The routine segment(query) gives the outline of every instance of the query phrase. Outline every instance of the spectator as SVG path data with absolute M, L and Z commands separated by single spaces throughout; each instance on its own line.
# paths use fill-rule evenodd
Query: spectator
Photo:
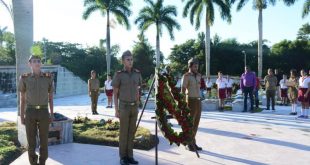
M 223 79 L 223 75 L 221 71 L 219 71 L 218 74 L 218 79 L 216 81 L 217 86 L 218 90 L 219 106 L 219 111 L 222 112 L 224 111 L 224 100 L 226 97 L 226 87 L 227 81 L 224 77 Z
M 265 76 L 264 81 L 266 93 L 267 99 L 267 106 L 266 110 L 270 110 L 270 99 L 272 103 L 272 110 L 275 111 L 275 96 L 277 88 L 277 79 L 273 72 L 273 70 L 269 68 L 268 71 L 268 75 Z
M 244 110 L 241 112 L 247 112 L 247 99 L 248 95 L 250 97 L 251 107 L 250 111 L 253 112 L 254 112 L 253 107 L 254 102 L 253 97 L 253 92 L 254 88 L 256 85 L 256 77 L 255 73 L 250 71 L 250 67 L 248 66 L 245 67 L 245 72 L 241 75 L 240 82 L 240 88 L 242 91 L 244 95 Z
M 290 115 L 297 115 L 296 107 L 297 107 L 298 90 L 298 85 L 299 87 L 298 82 L 297 71 L 294 69 L 293 68 L 290 72 L 290 77 L 287 84 L 288 88 L 288 97 L 291 103 L 291 111 Z
M 297 117 L 300 118 L 308 118 L 308 113 L 310 97 L 310 77 L 307 76 L 307 72 L 305 70 L 301 70 L 300 72 L 301 76 L 299 79 L 299 84 L 298 97 L 298 101 L 300 101 L 302 106 L 301 109 L 301 115 Z
M 288 97 L 287 92 L 288 88 L 286 84 L 287 84 L 287 75 L 283 74 L 283 79 L 281 79 L 279 83 L 280 85 L 281 101 L 281 105 L 287 105 Z
M 201 86 L 200 84 L 200 91 L 201 97 L 204 101 L 205 97 L 204 92 L 206 89 L 206 84 L 203 76 L 202 75 L 200 82 Z
M 207 77 L 206 85 L 207 93 L 208 97 L 211 98 L 211 91 L 213 84 L 210 79 L 210 77 Z
M 231 99 L 232 94 L 232 90 L 233 80 L 231 79 L 229 75 L 227 75 L 227 79 L 226 90 L 227 98 L 230 99 Z
M 259 108 L 259 101 L 258 92 L 260 88 L 260 81 L 259 77 L 256 77 L 256 85 L 254 89 L 255 103 L 255 107 L 258 108 Z

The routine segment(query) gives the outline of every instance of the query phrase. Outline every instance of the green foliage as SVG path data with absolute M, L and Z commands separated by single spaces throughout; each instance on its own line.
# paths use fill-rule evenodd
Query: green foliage
M 87 19 L 90 15 L 91 14 L 96 11 L 100 11 L 103 16 L 104 16 L 108 13 L 114 14 L 118 23 L 122 25 L 125 25 L 128 30 L 130 28 L 130 24 L 128 19 L 132 12 L 131 11 L 129 8 L 131 5 L 131 4 L 130 0 L 84 0 L 84 7 L 86 8 L 83 14 L 83 19 Z
M 2 31 L 4 32 L 0 32 L 0 65 L 14 65 L 16 60 L 15 59 L 15 43 L 14 34 L 10 32 Z
M 307 24 L 302 25 L 302 27 L 298 30 L 297 39 L 304 40 L 310 40 L 310 25 L 309 23 L 305 23 Z
M 0 124 L 0 163 L 1 165 L 5 165 L 9 164 L 22 154 L 22 153 L 24 149 L 20 147 L 20 145 L 18 141 L 17 134 L 16 123 L 10 122 L 5 122 Z
M 105 123 L 106 124 L 100 124 L 100 121 L 88 120 L 86 122 L 76 123 L 73 124 L 73 136 L 74 142 L 90 144 L 94 144 L 112 146 L 118 146 L 119 136 L 119 129 L 108 129 L 112 127 L 115 128 L 119 128 L 119 123 L 114 121 Z M 155 136 L 151 134 L 149 130 L 145 128 L 139 127 L 135 135 L 134 146 L 135 149 L 149 150 L 154 147 L 155 143 Z
M 149 43 L 147 39 L 142 35 L 138 35 L 139 41 L 134 44 L 132 52 L 134 60 L 134 67 L 141 71 L 142 77 L 144 79 L 151 77 L 149 76 L 153 74 L 154 74 L 155 70 L 154 58 L 155 56 L 155 51 Z
M 31 53 L 36 56 L 38 56 L 42 58 L 43 56 L 43 52 L 40 46 L 41 45 L 34 44 L 31 49 Z
M 164 33 L 162 31 L 164 26 L 167 29 L 171 39 L 174 39 L 174 35 L 173 32 L 175 28 L 179 30 L 180 26 L 178 22 L 177 22 L 175 18 L 177 15 L 177 11 L 175 6 L 164 6 L 163 3 L 164 0 L 156 0 L 158 1 L 154 2 L 151 0 L 146 0 L 144 1 L 148 4 L 144 8 L 140 10 L 138 18 L 135 21 L 135 25 L 136 23 L 143 34 L 152 24 L 155 24 L 157 31 L 157 32 L 160 36 Z
M 303 18 L 305 18 L 308 14 L 309 16 L 310 10 L 310 0 L 305 0 L 305 2 L 303 6 L 302 17 Z

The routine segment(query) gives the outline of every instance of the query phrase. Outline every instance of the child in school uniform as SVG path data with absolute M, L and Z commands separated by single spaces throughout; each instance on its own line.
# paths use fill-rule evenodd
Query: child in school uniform
M 305 70 L 301 70 L 300 72 L 301 76 L 299 79 L 299 84 L 298 97 L 298 101 L 300 101 L 302 105 L 301 110 L 301 115 L 297 117 L 299 118 L 303 118 L 307 119 L 308 117 L 308 113 L 310 98 L 310 78 Z
M 286 85 L 288 80 L 287 79 L 287 75 L 283 74 L 283 79 L 281 79 L 279 83 L 280 87 L 280 91 L 281 95 L 280 93 L 281 99 L 281 105 L 287 105 L 288 97 L 287 93 L 288 89 L 287 85 Z
M 211 91 L 213 84 L 210 79 L 210 77 L 207 77 L 206 86 L 207 91 L 207 95 L 210 99 L 211 97 Z
M 226 89 L 227 81 L 223 76 L 222 72 L 220 70 L 218 73 L 218 79 L 216 81 L 217 86 L 218 90 L 219 106 L 219 111 L 222 112 L 223 112 L 224 108 L 224 100 L 226 97 Z

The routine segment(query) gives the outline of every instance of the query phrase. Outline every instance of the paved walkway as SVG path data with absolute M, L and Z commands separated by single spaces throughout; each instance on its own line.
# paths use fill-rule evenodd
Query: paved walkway
M 159 135 L 160 142 L 159 147 L 159 164 L 167 165 L 173 164 L 200 165 L 204 164 L 209 165 L 215 165 L 252 164 L 261 165 L 269 164 L 282 165 L 310 165 L 310 120 L 296 120 L 294 116 L 289 116 L 290 107 L 276 106 L 277 112 L 265 112 L 252 114 L 248 113 L 226 112 L 222 113 L 218 112 L 203 112 L 197 137 L 197 143 L 203 147 L 203 151 L 199 152 L 201 157 L 197 158 L 195 153 L 185 150 L 184 146 L 179 147 L 175 145 L 170 146 L 168 142 L 163 137 L 161 133 Z M 118 151 L 118 147 L 113 147 L 72 143 L 70 144 L 58 145 L 49 147 L 49 157 L 47 161 L 47 165 L 58 165 L 62 164 L 69 165 L 115 165 L 119 164 Z M 90 115 L 89 98 L 86 96 L 77 96 L 58 99 L 55 99 L 55 111 L 63 114 L 71 118 L 78 116 L 87 116 L 92 119 L 110 118 L 114 118 L 114 109 L 106 109 L 103 105 L 106 101 L 105 97 L 101 94 L 98 111 L 101 114 L 97 116 Z M 154 164 L 154 156 L 155 148 L 149 151 L 137 150 L 134 151 L 135 157 L 143 165 Z M 0 121 L 16 121 L 16 108 L 4 108 L 0 110 Z M 146 110 L 141 122 L 141 126 L 149 128 L 154 133 L 154 121 L 150 118 L 155 115 L 153 110 Z M 11 164 L 15 165 L 28 165 L 27 153 L 24 154 Z M 171 120 L 175 126 L 175 120 Z

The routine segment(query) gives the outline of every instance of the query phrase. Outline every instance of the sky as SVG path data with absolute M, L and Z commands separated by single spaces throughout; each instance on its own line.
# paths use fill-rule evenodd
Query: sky
M 83 0 L 33 0 L 34 6 L 34 40 L 39 41 L 46 37 L 49 41 L 58 42 L 64 42 L 77 43 L 81 44 L 85 47 L 92 46 L 99 46 L 99 39 L 104 39 L 106 35 L 106 18 L 101 15 L 99 11 L 94 13 L 86 20 L 82 20 L 82 14 L 85 9 L 83 5 Z M 275 6 L 269 6 L 263 12 L 263 38 L 269 41 L 266 45 L 271 45 L 285 39 L 294 40 L 296 37 L 298 29 L 304 24 L 310 22 L 310 15 L 303 19 L 301 17 L 301 13 L 304 0 L 299 0 L 292 6 L 288 7 L 278 0 Z M 249 0 L 243 9 L 237 13 L 236 8 L 236 3 L 232 8 L 232 21 L 230 24 L 222 20 L 219 15 L 218 7 L 215 7 L 215 21 L 211 29 L 211 38 L 216 34 L 220 36 L 222 40 L 235 38 L 241 43 L 247 43 L 258 39 L 258 11 L 252 9 L 252 4 L 253 0 Z M 173 46 L 177 44 L 181 44 L 190 39 L 196 39 L 199 32 L 204 32 L 205 26 L 202 20 L 201 28 L 196 31 L 194 26 L 190 24 L 189 18 L 183 18 L 182 15 L 184 4 L 181 0 L 165 0 L 164 5 L 176 5 L 178 13 L 177 20 L 181 26 L 181 31 L 174 30 L 175 40 L 171 40 L 165 29 L 161 40 L 161 50 L 166 58 L 169 55 Z M 144 0 L 131 0 L 132 4 L 131 8 L 133 12 L 130 18 L 131 29 L 126 31 L 126 28 L 120 25 L 116 25 L 114 29 L 111 29 L 111 44 L 120 44 L 121 52 L 133 49 L 134 41 L 138 41 L 137 35 L 140 33 L 134 21 L 137 17 L 139 12 L 145 5 Z M 10 17 L 4 7 L 0 6 L 0 28 L 7 26 L 9 31 L 13 32 L 13 25 Z M 156 40 L 155 26 L 152 26 L 145 34 L 152 46 L 155 48 Z M 9 3 L 12 0 L 4 0 Z

